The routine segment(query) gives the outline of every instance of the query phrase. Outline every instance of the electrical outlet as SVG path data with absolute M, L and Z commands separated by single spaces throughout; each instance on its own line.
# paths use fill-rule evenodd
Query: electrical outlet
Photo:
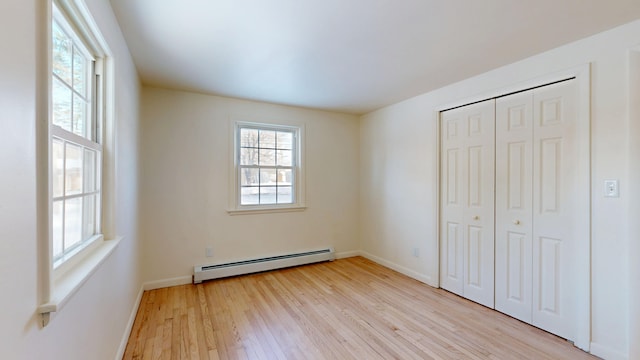
M 413 248 L 412 251 L 412 255 L 417 258 L 418 256 L 419 258 L 419 248 Z
M 213 249 L 210 245 L 209 247 L 206 247 L 205 250 L 206 257 L 213 257 Z

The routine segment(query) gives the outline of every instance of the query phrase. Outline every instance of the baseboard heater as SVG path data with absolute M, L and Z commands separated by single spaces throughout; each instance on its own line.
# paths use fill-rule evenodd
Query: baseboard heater
M 260 258 L 213 265 L 208 265 L 194 266 L 193 284 L 201 283 L 202 281 L 226 277 L 265 271 L 295 266 L 325 261 L 333 261 L 335 258 L 335 254 L 332 248 L 325 249 Z

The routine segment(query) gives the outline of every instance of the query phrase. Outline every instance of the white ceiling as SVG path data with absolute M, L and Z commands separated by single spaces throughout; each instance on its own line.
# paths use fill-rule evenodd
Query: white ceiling
M 640 0 L 317 0 L 110 0 L 144 84 L 268 102 L 360 114 L 397 102 L 616 26 L 640 18 Z

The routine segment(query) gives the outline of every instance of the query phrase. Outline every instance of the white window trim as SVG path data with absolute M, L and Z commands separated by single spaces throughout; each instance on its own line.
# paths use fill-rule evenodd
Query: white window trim
M 273 213 L 303 211 L 306 210 L 305 173 L 305 125 L 297 123 L 282 121 L 277 122 L 273 121 L 253 122 L 236 120 L 232 119 L 230 122 L 230 136 L 229 185 L 229 207 L 226 212 L 230 215 L 240 215 Z M 296 133 L 296 152 L 295 157 L 297 161 L 294 177 L 295 181 L 294 192 L 294 203 L 288 204 L 240 205 L 240 194 L 241 192 L 239 183 L 238 158 L 236 151 L 239 145 L 239 130 L 241 126 L 268 128 L 276 130 L 294 130 Z
M 101 221 L 102 234 L 98 234 L 70 259 L 55 269 L 52 256 L 52 206 L 51 199 L 52 187 L 50 163 L 51 138 L 54 131 L 53 126 L 50 122 L 51 112 L 50 104 L 52 81 L 51 36 L 53 5 L 47 0 L 47 7 L 39 13 L 41 26 L 39 33 L 38 81 L 39 95 L 37 111 L 37 187 L 38 215 L 37 224 L 41 286 L 39 311 L 42 326 L 46 326 L 50 321 L 51 313 L 59 311 L 66 305 L 73 296 L 118 246 L 122 238 L 115 235 L 115 219 L 114 215 L 115 195 L 115 145 L 114 62 L 106 42 L 83 0 L 54 0 L 56 6 L 83 39 L 85 44 L 91 52 L 102 60 L 96 62 L 96 73 L 102 74 L 102 86 L 98 89 L 102 107 L 96 109 L 102 121 L 99 125 L 102 136 L 102 200 Z

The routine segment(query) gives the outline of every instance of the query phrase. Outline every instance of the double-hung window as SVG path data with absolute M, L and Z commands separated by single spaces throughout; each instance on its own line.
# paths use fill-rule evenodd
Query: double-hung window
M 39 155 L 37 184 L 39 190 L 38 231 L 43 254 L 48 254 L 42 265 L 43 272 L 38 310 L 42 317 L 42 327 L 50 322 L 50 314 L 61 310 L 69 300 L 120 243 L 121 237 L 115 235 L 113 212 L 114 200 L 114 123 L 113 60 L 107 44 L 83 0 L 51 0 L 48 33 L 48 58 L 37 60 L 48 68 L 42 81 L 49 84 L 38 109 L 47 109 L 48 121 L 37 122 L 37 131 L 43 142 L 37 149 Z M 111 237 L 106 241 L 103 234 Z
M 51 33 L 52 68 L 51 79 L 50 153 L 52 228 L 52 257 L 54 268 L 59 266 L 88 245 L 101 237 L 101 187 L 102 151 L 101 136 L 100 91 L 99 60 L 94 57 L 81 37 L 54 5 Z
M 299 208 L 303 207 L 301 156 L 300 146 L 302 133 L 300 127 L 268 124 L 244 123 L 236 123 L 235 132 L 235 159 L 236 197 L 235 201 L 237 210 L 273 210 Z

